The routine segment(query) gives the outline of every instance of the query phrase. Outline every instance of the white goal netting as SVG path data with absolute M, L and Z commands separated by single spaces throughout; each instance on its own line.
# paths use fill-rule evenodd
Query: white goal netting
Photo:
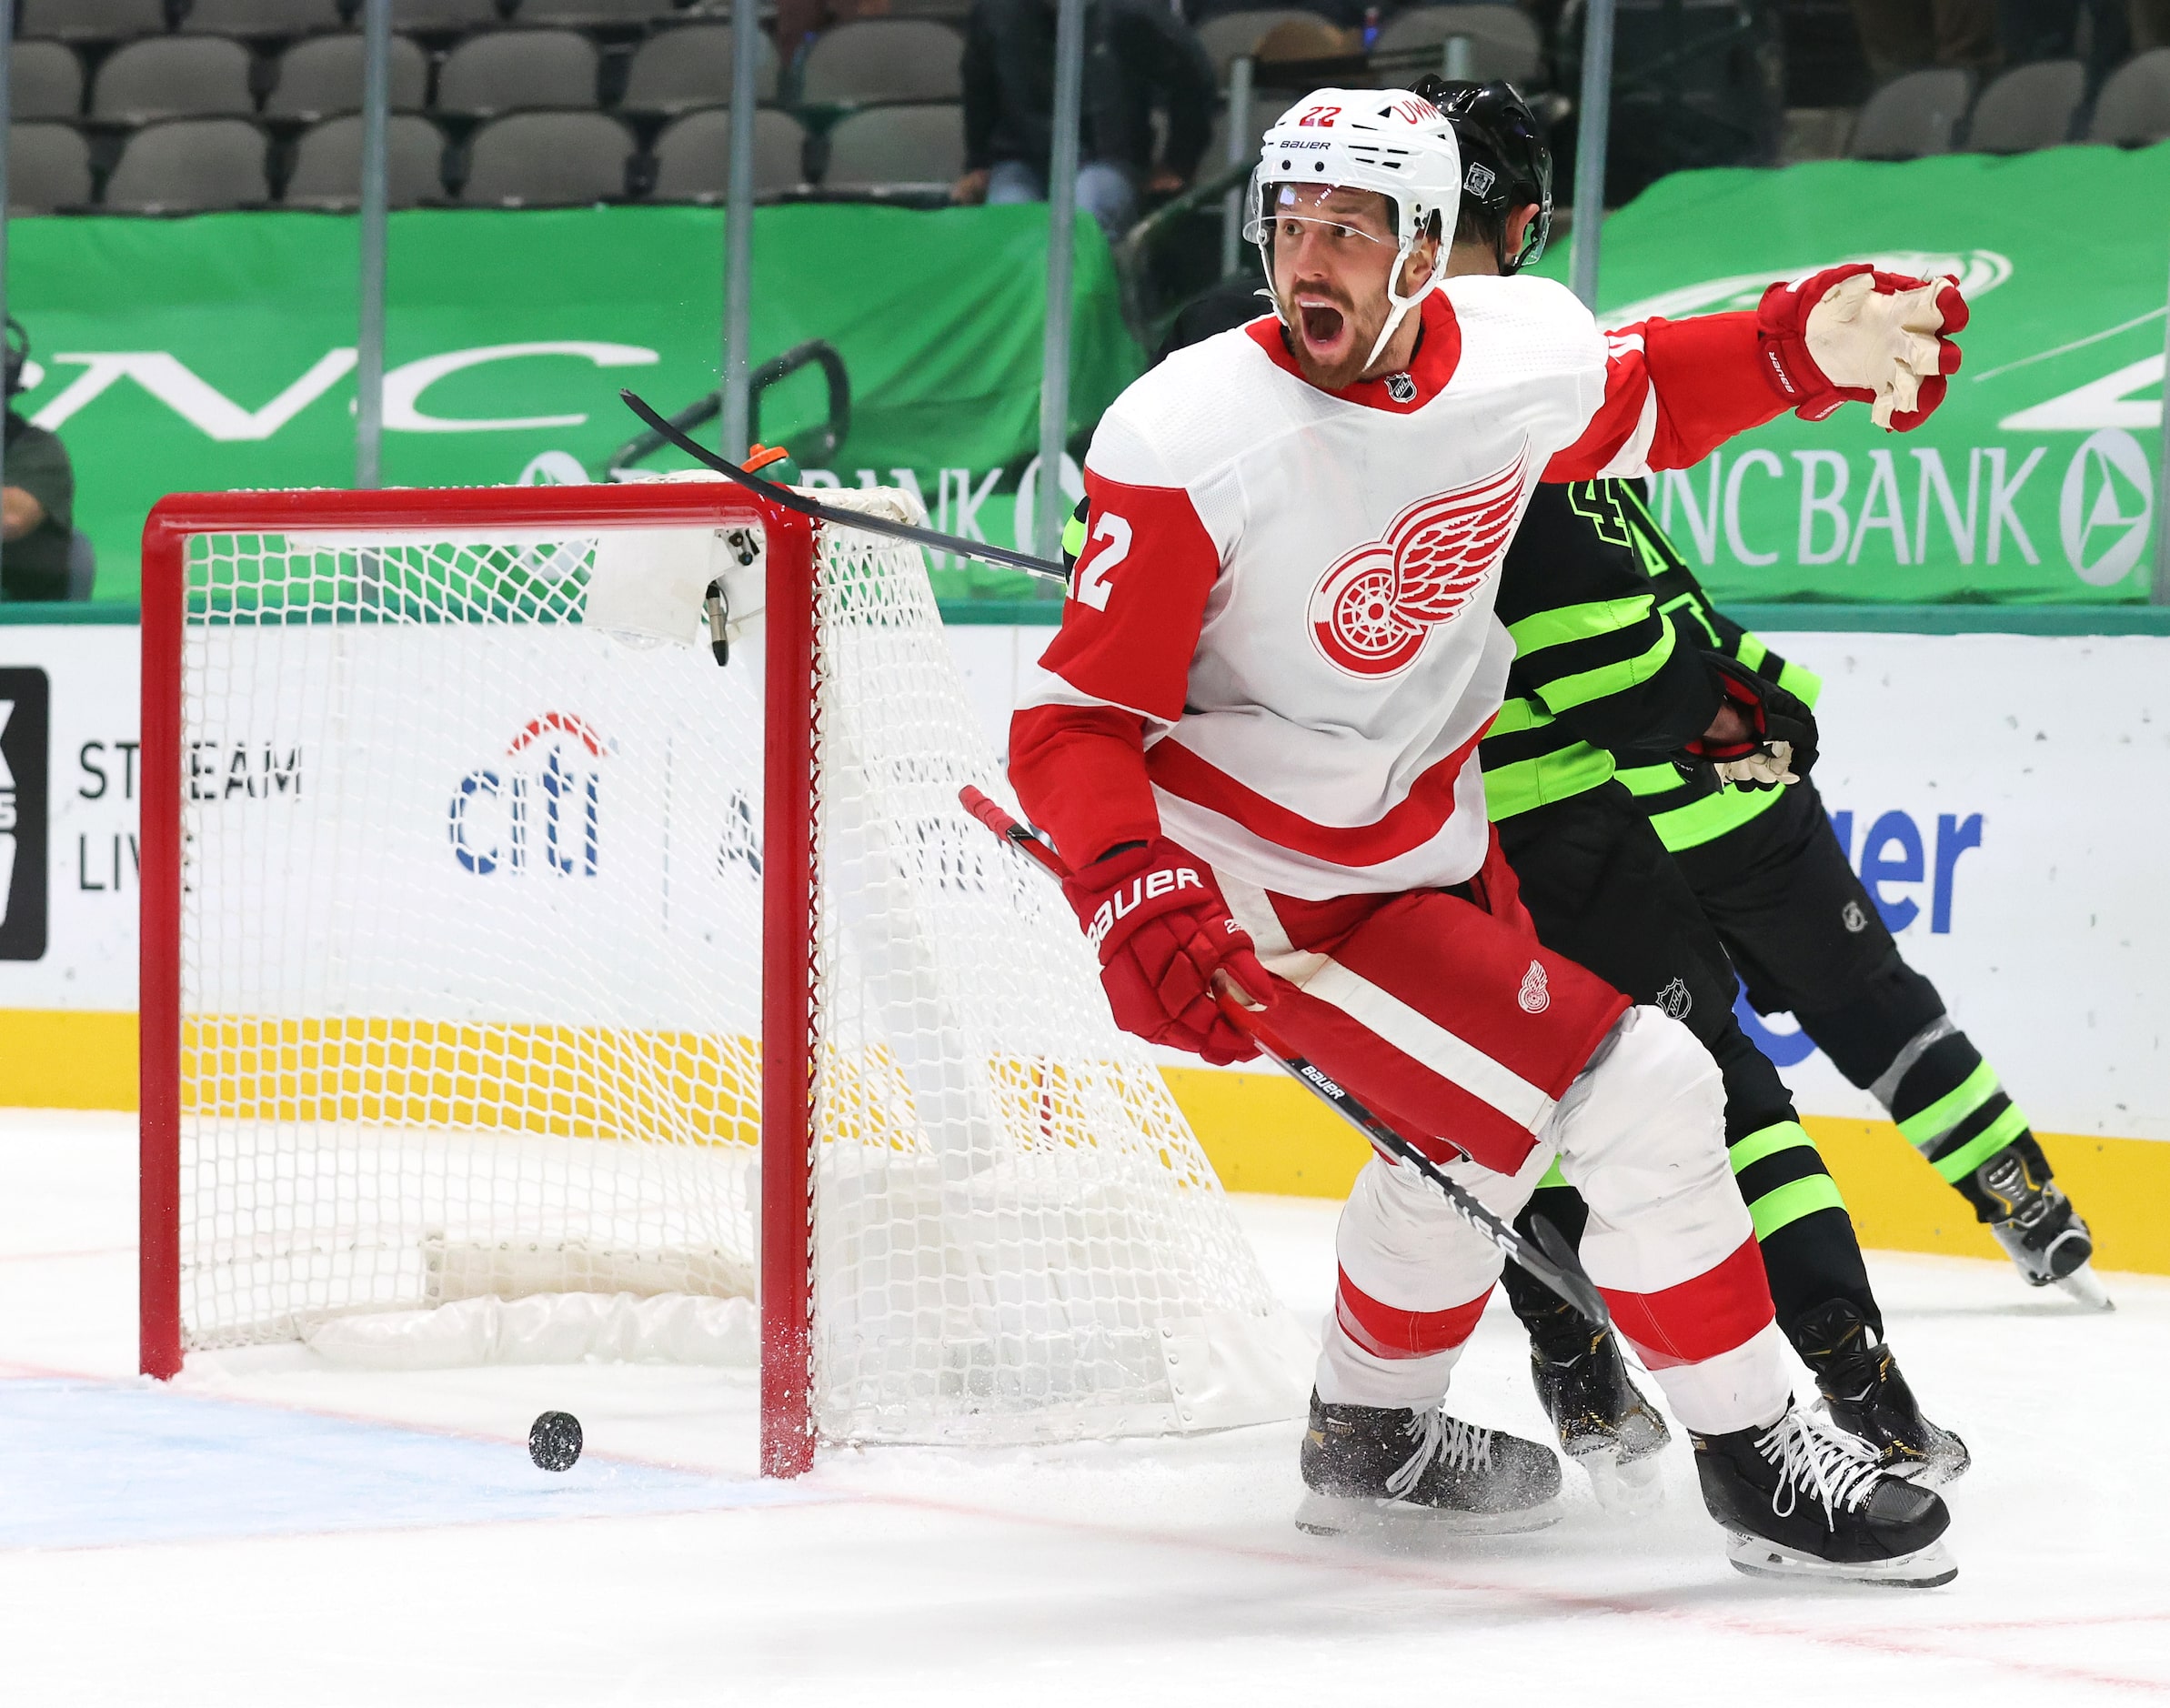
M 197 1350 L 304 1338 L 378 1361 L 607 1353 L 745 1360 L 758 1261 L 764 697 L 758 632 L 742 632 L 721 669 L 705 645 L 646 643 L 585 621 L 597 588 L 728 570 L 740 610 L 761 577 L 716 527 L 463 532 L 420 509 L 412 532 L 197 535 L 189 544 L 183 669 L 181 1301 L 186 1344 Z M 816 969 L 813 1414 L 825 1438 L 1020 1440 L 1200 1427 L 1290 1414 L 1301 1398 L 1300 1346 L 1158 1071 L 1108 1020 L 1089 954 L 1055 889 L 960 810 L 961 784 L 1000 792 L 997 769 L 949 657 L 917 549 L 834 529 L 820 561 L 817 728 L 819 900 L 800 949 Z

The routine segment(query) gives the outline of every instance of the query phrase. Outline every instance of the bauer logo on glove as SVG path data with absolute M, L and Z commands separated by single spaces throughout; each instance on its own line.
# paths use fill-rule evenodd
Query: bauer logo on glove
M 1063 889 L 1100 962 L 1102 983 L 1118 1025 L 1136 1036 L 1198 1054 L 1211 1063 L 1225 1064 L 1255 1058 L 1257 1047 L 1222 1014 L 1213 994 L 1217 978 L 1227 977 L 1247 1007 L 1266 1008 L 1274 1001 L 1272 983 L 1255 956 L 1251 940 L 1231 916 L 1208 868 L 1177 843 L 1160 839 L 1115 849 L 1064 879 Z
M 1201 892 L 1194 900 L 1204 900 L 1204 885 L 1197 871 L 1190 866 L 1171 867 L 1163 866 L 1135 879 L 1100 902 L 1085 928 L 1088 939 L 1097 951 L 1117 921 L 1127 918 L 1146 901 L 1157 899 L 1187 888 Z M 1231 919 L 1226 922 L 1231 932 L 1238 929 Z
M 1703 656 L 1723 697 L 1716 718 L 1703 735 L 1683 749 L 1679 761 L 1691 774 L 1707 766 L 1721 782 L 1751 790 L 1763 790 L 1797 782 L 1811 769 L 1817 753 L 1817 729 L 1812 708 L 1796 696 L 1724 654 L 1706 652 Z

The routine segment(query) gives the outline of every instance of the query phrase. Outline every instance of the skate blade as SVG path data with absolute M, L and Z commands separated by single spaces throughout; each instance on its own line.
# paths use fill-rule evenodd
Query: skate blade
M 2090 1309 L 2101 1311 L 2113 1311 L 2116 1307 L 2089 1264 L 2084 1265 L 2054 1283 L 2070 1297 Z
M 1503 1512 L 1483 1513 L 1426 1506 L 1391 1498 L 1337 1497 L 1310 1491 L 1300 1503 L 1293 1520 L 1298 1529 L 1315 1535 L 1356 1534 L 1410 1537 L 1432 1534 L 1494 1535 L 1521 1533 L 1548 1528 L 1562 1516 L 1561 1502 L 1554 1496 L 1534 1506 Z
M 1955 1482 L 1971 1468 L 1971 1452 L 1955 1437 L 1950 1437 L 1951 1446 L 1932 1451 L 1925 1459 L 1884 1467 L 1888 1474 L 1929 1489 L 1939 1489 Z
M 1954 1580 L 1959 1568 L 1941 1540 L 1908 1555 L 1884 1561 L 1860 1562 L 1834 1562 L 1785 1549 L 1765 1540 L 1728 1530 L 1726 1553 L 1735 1569 L 1746 1575 L 1779 1579 L 1862 1583 L 1883 1587 L 1924 1588 L 1940 1586 Z
M 1637 1456 L 1623 1457 L 1616 1449 L 1603 1448 L 1572 1457 L 1586 1474 L 1601 1509 L 1610 1515 L 1629 1518 L 1643 1517 L 1663 1503 L 1663 1464 L 1654 1450 Z

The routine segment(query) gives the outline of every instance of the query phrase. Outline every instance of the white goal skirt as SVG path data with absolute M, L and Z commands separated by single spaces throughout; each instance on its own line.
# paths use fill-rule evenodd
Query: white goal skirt
M 178 1301 L 183 1343 L 195 1350 L 309 1338 L 328 1356 L 378 1365 L 597 1355 L 748 1361 L 758 1272 L 765 694 L 758 610 L 763 569 L 712 517 L 671 528 L 613 528 L 588 514 L 556 527 L 476 527 L 417 493 L 397 527 L 190 534 L 180 647 Z M 810 1415 L 823 1439 L 1023 1441 L 1212 1427 L 1292 1415 L 1301 1402 L 1307 1342 L 1279 1306 L 1157 1069 L 1110 1021 L 1091 958 L 1055 887 L 961 811 L 959 786 L 1006 792 L 950 660 L 918 549 L 839 528 L 819 548 L 811 839 L 819 875 L 798 952 L 812 966 L 810 1204 L 803 1220 L 811 1289 Z M 588 624 L 588 599 L 622 608 L 627 587 L 686 600 L 668 643 Z M 699 588 L 723 576 L 738 628 L 727 668 L 697 641 Z M 910 514 L 901 494 L 844 499 Z

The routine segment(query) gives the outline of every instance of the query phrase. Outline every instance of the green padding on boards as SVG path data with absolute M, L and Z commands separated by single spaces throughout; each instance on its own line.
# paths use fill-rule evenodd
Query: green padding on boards
M 1947 1182 L 1955 1183 L 2009 1144 L 2029 1125 L 2023 1112 L 2015 1104 L 2007 1108 L 1987 1129 L 1948 1156 L 1936 1160 L 1932 1166 Z
M 28 329 L 44 374 L 15 406 L 58 432 L 76 466 L 76 522 L 96 543 L 100 598 L 133 599 L 145 513 L 166 492 L 351 485 L 355 469 L 356 218 L 313 212 L 265 211 L 151 219 L 99 216 L 17 219 L 9 227 L 9 309 Z M 724 209 L 658 206 L 556 209 L 417 209 L 390 216 L 384 484 L 418 487 L 593 480 L 639 426 L 616 395 L 628 386 L 668 415 L 718 386 Z M 763 363 L 811 338 L 839 352 L 849 377 L 849 427 L 841 447 L 816 455 L 829 399 L 819 368 L 798 371 L 761 394 L 758 435 L 822 463 L 834 484 L 917 485 L 934 526 L 1008 545 L 1019 542 L 1013 493 L 1039 440 L 1048 224 L 1045 204 L 930 210 L 802 203 L 754 212 L 751 357 Z M 1079 212 L 1070 407 L 1080 435 L 1142 367 L 1105 236 Z M 938 597 L 1031 596 L 1031 578 L 931 559 Z M 642 466 L 661 471 L 690 465 L 665 452 Z
M 1923 1110 L 1897 1123 L 1903 1135 L 1914 1148 L 1925 1150 L 1996 1094 L 2000 1088 L 1994 1070 L 1984 1060 L 1958 1087 Z
M 1720 447 L 1697 467 L 1656 476 L 1652 507 L 1715 602 L 1793 598 L 1873 602 L 2145 603 L 2156 556 L 2152 498 L 2160 465 L 2159 366 L 2164 351 L 2165 245 L 2133 235 L 2170 231 L 2170 143 L 2140 150 L 2068 146 L 2006 157 L 1957 153 L 1896 165 L 1842 160 L 1669 174 L 1605 220 L 1601 326 L 1753 310 L 1766 284 L 1866 256 L 1923 276 L 1957 275 L 1973 312 L 1960 342 L 1964 364 L 1940 408 L 1904 437 L 1880 432 L 1858 402 L 1817 424 L 1785 414 Z M 1792 633 L 1818 626 L 1810 606 L 1771 628 Z M 1538 270 L 1564 278 L 1569 246 L 1557 245 Z M 2080 207 L 2116 209 L 2114 220 L 2074 221 Z M 2075 320 L 2074 280 L 2085 279 L 2085 315 Z
M 1844 1209 L 1844 1202 L 1836 1182 L 1826 1173 L 1820 1173 L 1781 1186 L 1753 1201 L 1749 1206 L 1755 1234 L 1760 1242 L 1794 1221 L 1825 1209 Z
M 1781 1150 L 1801 1146 L 1814 1151 L 1813 1140 L 1798 1122 L 1781 1122 L 1746 1135 L 1728 1147 L 1728 1154 L 1733 1170 L 1738 1175 L 1753 1164 Z

